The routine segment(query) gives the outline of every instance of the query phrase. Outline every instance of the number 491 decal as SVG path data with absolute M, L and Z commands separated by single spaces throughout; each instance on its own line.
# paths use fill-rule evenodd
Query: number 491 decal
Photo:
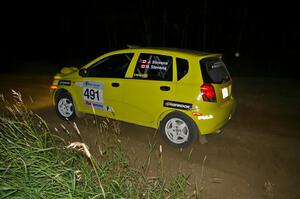
M 84 92 L 84 96 L 88 99 L 99 101 L 100 99 L 99 94 L 99 90 L 97 90 L 86 88 Z
M 92 103 L 95 105 L 103 105 L 103 89 L 104 85 L 103 82 L 96 82 L 88 81 L 84 81 L 83 84 L 83 100 L 86 102 Z

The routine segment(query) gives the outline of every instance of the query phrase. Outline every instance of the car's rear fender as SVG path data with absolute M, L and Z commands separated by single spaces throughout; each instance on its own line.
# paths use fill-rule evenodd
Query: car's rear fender
M 165 116 L 174 111 L 175 110 L 169 109 L 171 110 L 167 110 L 158 115 L 157 119 L 156 117 L 156 122 L 154 122 L 154 125 L 156 125 L 152 127 L 159 128 L 160 124 L 160 123 L 165 117 Z
M 174 110 L 176 109 L 170 109 L 168 110 L 167 110 L 162 113 L 158 116 L 155 124 L 156 126 L 153 127 L 158 128 L 159 128 L 160 124 L 161 121 L 169 114 L 175 111 L 180 112 L 184 114 L 189 117 L 191 117 L 185 112 L 187 111 L 176 110 L 178 109 Z

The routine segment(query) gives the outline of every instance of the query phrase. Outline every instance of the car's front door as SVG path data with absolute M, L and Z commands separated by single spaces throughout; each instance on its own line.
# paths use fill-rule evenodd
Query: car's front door
M 124 53 L 122 54 L 116 54 L 108 56 L 100 60 L 87 68 L 87 76 L 82 78 L 82 82 L 77 82 L 79 89 L 77 89 L 77 97 L 81 102 L 76 106 L 80 106 L 80 110 L 86 113 L 95 113 L 102 116 L 107 117 L 112 117 L 116 119 L 120 119 L 120 114 L 124 108 L 123 100 L 124 84 L 125 80 L 124 77 L 133 57 L 134 53 Z
M 127 113 L 126 118 L 123 119 L 126 121 L 133 121 L 133 123 L 139 124 L 147 126 L 151 126 L 155 127 L 154 123 L 158 115 L 167 109 L 164 105 L 164 101 L 172 100 L 174 96 L 175 92 L 175 84 L 173 80 L 173 57 L 164 55 L 160 55 L 149 53 L 140 53 L 138 58 L 132 69 L 131 74 L 132 78 L 127 80 L 125 85 L 124 102 L 127 106 L 125 106 Z

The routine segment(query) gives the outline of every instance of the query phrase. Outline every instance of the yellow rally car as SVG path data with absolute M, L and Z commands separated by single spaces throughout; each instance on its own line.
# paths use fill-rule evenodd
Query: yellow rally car
M 215 132 L 230 120 L 236 104 L 231 92 L 232 88 L 232 80 L 219 54 L 212 54 L 189 50 L 162 48 L 149 48 L 132 47 L 107 53 L 90 62 L 79 70 L 73 67 L 62 69 L 55 77 L 51 87 L 54 91 L 53 99 L 58 115 L 63 118 L 70 120 L 82 113 L 93 114 L 153 128 L 159 128 L 162 136 L 166 141 L 180 147 L 184 147 L 190 144 L 197 138 L 199 134 L 203 135 Z

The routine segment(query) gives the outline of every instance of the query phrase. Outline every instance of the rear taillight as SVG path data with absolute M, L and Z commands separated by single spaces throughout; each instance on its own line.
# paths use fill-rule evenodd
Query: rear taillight
M 209 102 L 216 102 L 216 97 L 215 90 L 213 86 L 213 85 L 207 83 L 203 83 L 205 84 L 201 85 L 201 87 L 200 87 L 203 100 Z

